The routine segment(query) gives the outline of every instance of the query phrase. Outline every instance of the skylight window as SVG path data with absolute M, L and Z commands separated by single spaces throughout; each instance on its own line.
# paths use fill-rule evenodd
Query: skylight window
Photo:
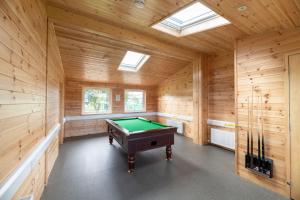
M 154 28 L 161 31 L 174 35 L 178 37 L 184 36 L 195 33 L 225 25 L 230 23 L 230 22 L 207 7 L 199 2 L 195 2 L 187 7 L 173 14 L 167 18 L 152 26 Z
M 121 70 L 136 72 L 141 68 L 144 63 L 148 60 L 150 56 L 145 54 L 140 53 L 131 51 L 127 51 L 125 55 L 120 64 L 118 69 Z

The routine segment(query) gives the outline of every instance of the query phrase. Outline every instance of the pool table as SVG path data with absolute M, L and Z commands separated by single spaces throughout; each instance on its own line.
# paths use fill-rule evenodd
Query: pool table
M 135 166 L 135 153 L 140 151 L 144 151 L 156 148 L 166 147 L 166 159 L 171 161 L 172 157 L 172 151 L 171 147 L 174 143 L 174 133 L 176 133 L 177 129 L 176 127 L 167 126 L 153 121 L 138 117 L 139 118 L 130 118 L 108 119 L 106 121 L 108 126 L 109 142 L 111 145 L 114 139 L 120 144 L 123 149 L 128 155 L 128 172 L 133 173 Z

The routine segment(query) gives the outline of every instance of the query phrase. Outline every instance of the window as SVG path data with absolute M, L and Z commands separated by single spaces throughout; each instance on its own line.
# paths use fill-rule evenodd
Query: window
M 125 112 L 139 112 L 146 111 L 145 102 L 145 96 L 146 96 L 144 91 L 142 90 L 125 90 Z
M 111 111 L 111 93 L 110 89 L 106 88 L 84 88 L 83 91 L 83 100 L 82 113 L 85 114 L 99 114 L 110 113 Z
M 140 53 L 131 51 L 127 51 L 125 55 L 120 64 L 118 69 L 121 70 L 136 72 L 140 69 L 143 64 L 148 60 L 150 56 L 145 54 Z
M 175 13 L 170 16 L 162 21 L 152 26 L 154 28 L 161 31 L 174 35 L 178 37 L 183 36 L 202 31 L 218 27 L 224 25 L 229 24 L 230 22 L 207 7 L 199 2 L 196 2 Z

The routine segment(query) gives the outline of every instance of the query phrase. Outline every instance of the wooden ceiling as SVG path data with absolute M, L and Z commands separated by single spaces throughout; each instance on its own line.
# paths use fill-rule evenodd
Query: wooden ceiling
M 284 29 L 292 29 L 300 26 L 300 0 L 204 0 L 207 5 L 212 9 L 224 16 L 240 29 L 242 31 L 250 35 L 253 34 L 257 34 L 272 31 L 276 31 Z M 247 10 L 241 12 L 237 9 L 242 6 L 247 6 Z
M 151 28 L 151 25 L 168 16 L 182 7 L 194 1 L 195 0 L 146 0 L 146 4 L 145 8 L 141 9 L 134 6 L 133 0 L 82 0 L 78 1 L 70 0 L 49 0 L 50 4 L 62 8 L 88 16 L 97 18 L 124 28 L 127 28 L 146 33 L 177 45 L 188 47 L 201 52 L 211 52 L 233 50 L 233 40 L 246 34 L 260 33 L 274 30 L 294 28 L 300 25 L 300 0 L 201 0 L 201 2 L 207 5 L 220 14 L 231 21 L 233 24 L 219 28 L 199 33 L 189 36 L 181 38 L 174 37 Z M 242 12 L 238 11 L 238 7 L 244 5 L 249 8 Z
M 75 36 L 74 30 L 66 30 L 66 28 L 56 26 L 56 32 L 60 49 L 61 56 L 65 71 L 66 79 L 80 80 L 96 82 L 117 83 L 152 86 L 153 85 L 157 85 L 179 70 L 183 67 L 189 64 L 189 62 L 145 51 L 144 52 L 151 55 L 150 59 L 148 60 L 138 72 L 128 72 L 120 71 L 117 69 L 123 57 L 128 49 L 123 47 L 120 45 L 116 45 L 109 43 L 105 43 L 102 39 L 99 44 L 98 41 L 93 39 L 92 36 L 86 33 L 77 33 L 81 35 Z M 71 31 L 73 34 L 69 35 Z
M 222 53 L 234 50 L 234 40 L 245 36 L 269 31 L 294 28 L 300 26 L 300 4 L 298 0 L 201 0 L 208 6 L 231 21 L 232 24 L 180 38 L 152 29 L 151 25 L 170 15 L 182 7 L 195 0 L 146 0 L 146 6 L 142 9 L 136 7 L 132 0 L 48 0 L 48 15 L 54 21 L 59 40 L 63 63 L 67 74 L 67 78 L 78 79 L 90 81 L 105 81 L 133 84 L 155 85 L 188 64 L 198 52 L 211 53 Z M 153 55 L 139 73 L 125 73 L 116 70 L 127 48 L 128 49 L 144 52 Z M 237 10 L 241 6 L 247 6 L 247 10 L 241 12 Z
M 82 0 L 74 2 L 74 0 L 50 0 L 48 4 L 57 7 L 86 16 L 87 16 L 121 27 L 125 29 L 129 29 L 155 37 L 174 45 L 180 46 L 201 52 L 213 53 L 221 51 L 225 52 L 233 49 L 234 39 L 246 35 L 234 25 L 229 25 L 200 33 L 180 38 L 172 36 L 154 29 L 150 26 L 168 16 L 184 6 L 194 1 L 195 0 L 166 0 L 162 1 L 158 0 L 146 0 L 146 6 L 142 9 L 136 7 L 133 0 L 86 0 Z

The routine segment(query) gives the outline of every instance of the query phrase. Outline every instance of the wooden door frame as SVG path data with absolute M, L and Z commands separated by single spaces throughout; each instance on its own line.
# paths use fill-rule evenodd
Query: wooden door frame
M 195 57 L 192 63 L 193 77 L 193 115 L 192 130 L 192 134 L 193 142 L 197 144 L 203 145 L 208 143 L 207 139 L 208 137 L 207 121 L 208 115 L 207 109 L 208 103 L 208 55 L 203 53 Z
M 61 125 L 60 133 L 59 136 L 59 140 L 60 144 L 63 144 L 64 140 L 64 102 L 65 104 L 64 99 L 64 79 L 63 81 L 59 81 L 59 122 Z
M 290 75 L 289 60 L 289 56 L 297 54 L 300 54 L 300 49 L 298 49 L 296 50 L 290 51 L 284 54 L 284 66 L 285 70 L 284 77 L 284 81 L 285 101 L 287 102 L 286 104 L 287 118 L 286 125 L 287 123 L 286 130 L 287 135 L 286 142 L 287 140 L 286 149 L 287 160 L 286 164 L 287 174 L 286 173 L 287 178 L 287 182 L 289 186 L 289 194 L 290 198 L 292 194 L 291 191 L 292 187 L 291 186 L 291 143 L 290 122 Z

